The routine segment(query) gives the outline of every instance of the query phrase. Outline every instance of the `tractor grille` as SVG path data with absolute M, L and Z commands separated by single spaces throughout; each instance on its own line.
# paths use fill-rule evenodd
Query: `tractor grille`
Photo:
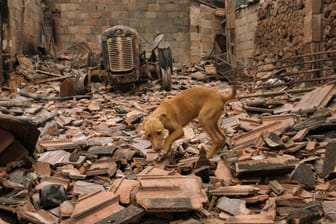
M 107 42 L 108 58 L 110 70 L 113 72 L 123 72 L 131 70 L 134 68 L 134 56 L 133 39 L 130 37 L 110 37 L 112 38 L 108 38 Z

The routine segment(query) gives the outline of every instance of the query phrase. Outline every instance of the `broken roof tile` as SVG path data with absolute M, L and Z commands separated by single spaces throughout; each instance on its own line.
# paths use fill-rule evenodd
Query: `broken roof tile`
M 208 201 L 206 195 L 204 191 L 201 187 L 201 181 L 199 177 L 191 176 L 159 176 L 155 177 L 140 177 L 139 180 L 141 184 L 139 189 L 136 194 L 136 199 L 137 203 L 143 207 L 146 211 L 151 212 L 179 212 L 197 210 L 201 209 L 203 207 L 203 203 L 207 203 Z
M 331 98 L 331 97 L 335 92 L 334 84 L 330 84 L 324 86 L 318 87 L 312 91 L 305 94 L 301 99 L 294 107 L 295 108 L 291 111 L 294 112 L 310 112 L 314 110 L 325 106 L 328 102 Z M 329 100 L 325 100 L 328 99 L 330 99 Z
M 76 204 L 70 219 L 70 223 L 96 223 L 103 220 L 114 213 L 117 213 L 125 208 L 119 205 L 119 196 L 111 192 L 97 192 L 89 195 L 83 196 L 85 197 L 80 198 Z

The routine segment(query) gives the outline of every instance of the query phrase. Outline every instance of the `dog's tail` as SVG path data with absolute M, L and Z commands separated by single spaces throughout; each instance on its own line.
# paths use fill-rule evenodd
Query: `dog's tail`
M 227 100 L 235 98 L 237 94 L 237 87 L 238 89 L 237 85 L 233 85 L 232 88 L 231 93 L 222 94 L 222 101 L 225 103 Z

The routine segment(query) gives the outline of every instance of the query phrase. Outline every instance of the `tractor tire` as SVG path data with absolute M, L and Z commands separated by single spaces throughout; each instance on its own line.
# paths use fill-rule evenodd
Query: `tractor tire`
M 170 67 L 166 68 L 168 69 L 160 68 L 161 76 L 161 84 L 163 89 L 167 91 L 170 91 L 171 89 L 172 84 L 171 83 L 171 69 Z

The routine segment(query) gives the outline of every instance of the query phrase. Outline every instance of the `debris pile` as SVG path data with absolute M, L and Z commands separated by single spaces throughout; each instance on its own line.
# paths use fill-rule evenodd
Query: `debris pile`
M 211 79 L 196 79 L 192 74 L 203 70 L 187 68 L 173 75 L 173 89 L 169 92 L 163 91 L 157 82 L 142 84 L 126 93 L 111 92 L 106 85 L 99 83 L 90 83 L 90 91 L 85 98 L 70 98 L 58 97 L 60 92 L 60 81 L 21 84 L 18 93 L 5 89 L 1 92 L 0 139 L 0 162 L 3 152 L 11 152 L 14 157 L 0 167 L 0 216 L 3 223 L 27 222 L 38 223 L 226 223 L 313 223 L 336 219 L 335 169 L 336 163 L 335 142 L 335 108 L 334 97 L 336 89 L 334 84 L 321 84 L 314 89 L 296 90 L 283 87 L 266 92 L 249 92 L 247 87 L 252 83 L 244 83 L 239 90 L 239 97 L 227 103 L 226 112 L 220 120 L 220 126 L 227 136 L 227 146 L 215 157 L 206 160 L 205 153 L 211 146 L 211 141 L 195 120 L 184 128 L 185 136 L 174 143 L 171 155 L 163 161 L 156 161 L 158 153 L 151 150 L 150 142 L 142 138 L 142 119 L 157 107 L 162 100 L 194 85 L 203 85 L 223 91 L 231 91 L 227 83 Z M 17 153 L 8 147 L 18 140 L 27 149 L 28 153 Z M 8 120 L 21 124 L 28 121 L 27 126 L 3 125 Z M 24 104 L 6 104 L 1 102 L 29 102 Z

